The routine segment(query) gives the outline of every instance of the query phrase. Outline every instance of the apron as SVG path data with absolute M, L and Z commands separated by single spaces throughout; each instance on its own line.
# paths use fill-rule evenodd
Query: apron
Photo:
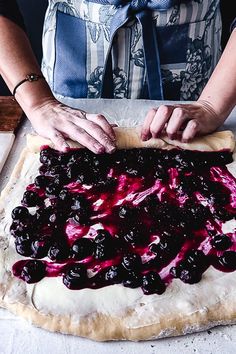
M 219 6 L 219 0 L 93 0 L 50 0 L 45 19 L 43 34 L 43 50 L 42 71 L 56 97 L 61 98 L 122 98 L 166 100 L 196 100 L 209 79 L 220 57 L 221 21 Z

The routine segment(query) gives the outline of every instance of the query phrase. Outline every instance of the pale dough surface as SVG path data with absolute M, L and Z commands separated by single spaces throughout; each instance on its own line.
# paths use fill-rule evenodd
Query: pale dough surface
M 39 155 L 37 151 L 42 144 L 49 144 L 43 139 L 29 137 L 28 141 L 29 145 L 23 151 L 19 161 L 14 170 L 8 184 L 1 195 L 0 206 L 0 305 L 27 319 L 36 325 L 49 330 L 72 334 L 86 337 L 96 340 L 116 340 L 120 339 L 137 340 L 144 340 L 179 335 L 201 330 L 222 324 L 236 323 L 236 280 L 235 273 L 222 273 L 211 267 L 205 272 L 200 283 L 193 285 L 186 285 L 176 278 L 163 295 L 144 295 L 141 289 L 132 289 L 126 288 L 121 285 L 114 285 L 95 290 L 87 289 L 76 291 L 69 290 L 62 283 L 61 278 L 45 278 L 38 283 L 30 285 L 12 276 L 11 267 L 17 260 L 24 259 L 15 252 L 14 241 L 9 232 L 9 227 L 11 223 L 11 210 L 19 204 L 26 186 L 33 181 L 36 176 L 39 165 Z M 219 133 L 221 137 L 216 137 L 217 145 L 212 138 L 204 138 L 204 142 L 216 150 L 227 148 L 233 150 L 232 134 L 227 132 Z M 136 147 L 137 141 L 132 145 L 129 134 L 128 143 L 117 144 L 126 148 Z M 236 222 L 232 221 L 226 224 L 224 229 L 233 230 L 236 226 Z M 236 175 L 236 162 L 229 165 L 230 171 Z M 154 146 L 157 147 L 157 139 Z
M 126 128 L 118 127 L 114 128 L 117 140 L 117 149 L 144 148 L 152 148 L 171 149 L 177 147 L 177 146 L 187 150 L 214 151 L 226 149 L 234 150 L 235 142 L 233 133 L 229 131 L 216 132 L 212 134 L 201 137 L 194 138 L 191 142 L 187 143 L 182 143 L 177 140 L 171 140 L 166 136 L 161 136 L 161 138 L 151 139 L 145 142 L 141 141 L 140 136 L 140 129 L 142 128 L 138 126 L 133 128 Z M 28 140 L 27 144 L 33 152 L 39 151 L 41 145 L 48 145 L 53 146 L 50 140 L 45 139 L 39 136 L 28 135 L 27 140 Z M 82 147 L 79 143 L 68 140 L 70 147 Z

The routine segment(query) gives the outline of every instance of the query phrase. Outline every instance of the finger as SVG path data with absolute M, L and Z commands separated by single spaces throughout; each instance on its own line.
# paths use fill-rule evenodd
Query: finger
M 150 126 L 150 131 L 152 135 L 153 138 L 156 138 L 162 131 L 166 124 L 170 118 L 175 107 L 171 106 L 163 105 L 158 108 L 158 109 L 152 122 Z
M 114 141 L 116 140 L 116 136 L 113 129 L 111 125 L 103 115 L 99 114 L 86 114 L 86 118 L 91 121 L 99 125 L 104 131 L 108 136 L 109 137 L 110 137 L 112 141 Z
M 183 125 L 186 120 L 188 119 L 186 111 L 183 108 L 179 107 L 174 109 L 170 118 L 167 124 L 166 131 L 167 134 L 170 139 L 174 139 L 176 137 L 177 133 Z
M 183 142 L 187 142 L 194 137 L 198 133 L 200 128 L 199 123 L 196 119 L 193 119 L 189 121 L 186 127 L 183 132 L 182 136 L 182 140 Z
M 89 120 L 82 120 L 80 123 L 80 127 L 84 129 L 89 135 L 93 137 L 104 147 L 106 152 L 111 153 L 115 151 L 116 147 L 114 142 L 110 140 L 110 139 L 108 136 L 99 125 Z
M 63 132 L 67 134 L 72 140 L 76 141 L 96 154 L 103 153 L 105 150 L 104 146 L 99 143 L 94 137 L 89 134 L 82 128 L 77 126 L 73 123 L 67 123 L 64 127 L 64 128 Z
M 63 136 L 60 132 L 56 130 L 52 130 L 50 134 L 49 132 L 49 136 L 54 145 L 55 149 L 56 149 L 63 152 L 67 152 L 69 148 L 69 146 L 66 142 L 64 137 Z
M 151 138 L 150 127 L 150 126 L 157 111 L 157 109 L 153 108 L 149 110 L 145 118 L 141 131 L 141 139 L 144 141 L 149 140 Z

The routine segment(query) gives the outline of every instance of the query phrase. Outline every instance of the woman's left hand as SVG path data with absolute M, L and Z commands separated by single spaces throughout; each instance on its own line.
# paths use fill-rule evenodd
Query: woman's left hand
M 141 139 L 145 141 L 150 139 L 159 137 L 162 132 L 166 133 L 170 139 L 177 139 L 183 142 L 187 142 L 192 139 L 196 135 L 203 135 L 214 131 L 226 120 L 222 117 L 219 117 L 212 106 L 206 101 L 196 101 L 195 103 L 189 104 L 161 105 L 160 107 L 151 109 L 146 116 L 141 133 Z

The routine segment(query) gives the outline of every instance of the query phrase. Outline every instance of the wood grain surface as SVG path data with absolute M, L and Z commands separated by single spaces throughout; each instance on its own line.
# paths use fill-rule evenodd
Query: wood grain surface
M 20 107 L 16 101 L 14 101 L 12 96 L 0 96 L 0 131 L 9 131 L 14 132 L 17 127 L 20 123 L 23 113 L 22 109 Z

